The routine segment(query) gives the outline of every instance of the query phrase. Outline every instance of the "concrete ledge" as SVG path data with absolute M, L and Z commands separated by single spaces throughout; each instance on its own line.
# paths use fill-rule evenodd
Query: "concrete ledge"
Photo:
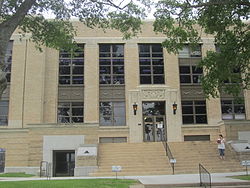
M 19 173 L 23 172 L 27 174 L 29 174 L 38 175 L 40 170 L 40 168 L 38 167 L 5 167 L 4 173 Z
M 98 168 L 97 166 L 86 166 L 82 167 L 75 167 L 74 172 L 74 176 L 76 177 L 85 176 L 89 176 L 89 173 L 91 173 L 95 172 Z

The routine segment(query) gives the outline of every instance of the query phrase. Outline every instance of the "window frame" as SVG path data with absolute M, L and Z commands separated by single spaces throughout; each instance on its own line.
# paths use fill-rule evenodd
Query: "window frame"
M 197 65 L 179 65 L 179 74 L 180 84 L 183 85 L 201 85 L 201 81 L 195 82 L 194 81 L 194 77 L 197 76 L 199 81 L 200 79 L 203 75 L 203 69 L 198 67 Z M 181 77 L 184 76 L 189 76 L 190 78 L 190 82 L 182 82 L 182 81 Z M 189 73 L 181 73 L 181 67 L 189 67 Z M 195 74 L 194 69 L 198 69 L 196 68 L 201 69 L 202 72 L 200 73 L 196 73 Z
M 126 105 L 125 101 L 100 101 L 99 104 L 99 126 L 104 127 L 108 126 L 117 127 L 122 127 L 126 126 Z M 108 115 L 104 115 L 103 117 L 103 112 L 102 114 L 101 109 L 106 107 L 108 106 L 103 105 L 103 107 L 101 103 L 108 103 L 112 104 L 110 106 L 110 114 Z M 125 113 L 124 112 L 123 116 L 115 116 L 115 112 L 116 110 L 117 112 L 117 107 L 120 108 L 122 108 Z M 102 119 L 105 119 L 105 117 L 109 117 L 110 118 L 110 122 L 112 122 L 108 125 L 106 125 L 102 124 Z M 116 122 L 115 117 L 120 117 L 124 120 L 123 125 L 116 124 Z M 121 106 L 113 104 L 115 103 L 122 103 L 122 105 Z
M 222 120 L 245 120 L 246 118 L 246 113 L 245 102 L 241 103 L 243 104 L 236 103 L 238 102 L 232 99 L 229 99 L 221 98 L 221 106 Z M 238 106 L 243 106 L 243 109 L 244 113 L 236 113 L 235 110 L 236 107 L 240 107 Z M 223 113 L 223 107 L 226 107 L 227 106 L 231 107 L 231 113 Z M 230 104 L 224 104 L 222 103 L 226 103 L 222 101 L 229 101 L 232 103 Z M 240 115 L 244 115 L 244 118 L 238 118 L 237 119 L 237 114 L 238 116 L 239 117 Z M 228 118 L 223 118 L 227 115 Z M 231 117 L 233 118 L 230 118 Z
M 151 85 L 156 84 L 165 84 L 165 70 L 164 61 L 163 48 L 161 44 L 138 44 L 139 58 L 139 71 L 140 81 L 139 81 L 141 85 L 145 85 L 147 84 Z M 145 52 L 142 52 L 140 47 L 149 48 L 149 51 Z M 153 51 L 154 46 L 155 48 L 160 47 L 161 51 Z M 144 79 L 148 78 L 149 83 L 143 83 L 142 80 Z M 162 79 L 158 80 L 161 83 L 157 83 L 157 76 L 158 77 Z M 149 73 L 142 73 L 146 70 L 146 66 Z M 162 71 L 162 73 L 155 73 L 157 70 L 158 67 L 158 71 Z M 144 60 L 144 65 L 142 62 L 143 62 L 143 61 Z M 146 62 L 148 62 L 148 64 L 145 63 Z M 157 62 L 158 60 L 158 64 Z
M 124 44 L 119 43 L 115 44 L 111 44 L 101 43 L 103 44 L 99 44 L 99 84 L 102 85 L 125 85 L 125 65 L 124 60 L 125 62 L 124 53 Z M 122 51 L 119 57 L 119 52 L 115 52 L 114 48 L 116 47 L 114 46 L 120 46 L 122 47 Z M 101 51 L 101 48 L 107 46 L 108 46 L 109 50 L 110 51 Z M 101 70 L 105 70 L 105 67 L 107 71 L 109 68 L 109 73 L 101 73 Z M 111 62 L 108 64 L 102 64 L 102 61 L 106 61 L 104 60 Z M 121 72 L 121 73 L 115 73 L 116 68 L 119 72 L 119 69 L 123 70 Z M 110 79 L 105 79 L 105 77 L 108 78 Z M 117 78 L 121 77 L 120 78 L 120 79 Z
M 193 49 L 189 44 L 185 44 L 182 49 L 178 51 L 178 58 L 201 58 L 202 56 L 202 44 L 199 44 L 195 47 L 193 48 L 197 48 L 197 50 Z M 185 48 L 187 53 L 183 53 L 183 52 Z M 192 53 L 195 54 L 195 51 L 197 55 L 192 55 Z
M 182 123 L 183 125 L 192 124 L 208 124 L 207 112 L 206 101 L 207 100 L 183 100 L 181 101 L 182 111 Z M 192 123 L 185 123 L 184 121 L 184 117 L 188 117 L 186 116 L 192 116 L 192 121 L 193 119 Z M 196 113 L 197 106 L 198 107 L 205 107 L 204 110 L 205 108 L 205 113 Z M 197 122 L 197 117 L 199 116 L 206 116 L 205 121 L 206 122 Z M 190 107 L 188 108 L 192 107 L 192 113 L 185 113 L 183 112 L 185 107 Z M 182 104 L 186 102 L 188 102 L 191 104 Z M 201 102 L 205 104 L 196 104 L 198 103 Z
M 74 51 L 70 51 L 70 52 L 64 50 L 60 50 L 59 53 L 59 72 L 58 84 L 61 86 L 80 86 L 84 85 L 84 65 L 85 61 L 84 56 L 84 44 L 82 43 L 78 43 L 77 45 L 78 47 L 79 48 Z M 75 67 L 82 68 L 82 74 L 75 74 L 74 71 Z M 62 68 L 68 68 L 70 73 L 66 74 L 61 73 Z M 68 78 L 65 82 L 69 81 L 69 83 L 60 83 L 60 82 L 64 76 Z M 74 81 L 77 77 L 81 78 L 82 83 L 74 83 Z M 78 62 L 81 61 L 83 62 L 78 65 L 74 63 L 78 61 Z
M 9 111 L 9 100 L 3 100 L 1 101 L 0 102 L 0 109 L 1 109 L 5 107 L 7 112 L 7 114 L 6 114 L 1 115 L 0 113 L 0 120 L 3 120 L 5 117 L 5 121 L 2 122 L 6 122 L 5 123 L 1 123 L 2 121 L 0 121 L 0 128 L 2 126 L 7 126 L 8 125 Z M 6 103 L 6 105 L 3 105 L 3 103 Z
M 60 101 L 58 102 L 57 113 L 57 123 L 60 124 L 80 124 L 84 123 L 84 102 L 82 101 Z M 61 108 L 69 108 L 69 112 L 68 115 L 61 115 L 60 117 L 59 110 Z M 73 115 L 73 109 L 76 109 L 77 108 L 81 109 L 83 113 L 81 114 L 83 115 Z M 59 119 L 61 118 L 69 118 L 69 122 L 63 122 L 60 120 Z M 82 118 L 82 121 L 76 122 L 73 121 L 73 118 Z M 72 103 L 82 103 L 82 105 L 75 105 Z M 65 104 L 65 106 L 64 106 L 60 104 Z
M 7 83 L 10 84 L 11 80 L 11 76 L 12 62 L 13 47 L 14 41 L 12 40 L 11 39 L 8 43 L 7 49 L 5 55 L 4 62 L 5 66 L 4 71 L 6 74 Z

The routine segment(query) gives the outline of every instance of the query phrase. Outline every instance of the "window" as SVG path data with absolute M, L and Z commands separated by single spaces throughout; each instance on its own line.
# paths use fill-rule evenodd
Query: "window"
M 183 124 L 206 124 L 207 122 L 206 106 L 206 102 L 204 100 L 198 101 L 199 100 L 195 101 L 182 101 L 182 114 Z
M 9 105 L 9 101 L 0 101 L 0 126 L 7 125 L 8 125 L 8 115 Z
M 245 119 L 245 109 L 244 102 L 240 101 L 230 100 L 224 100 L 222 99 L 221 101 L 222 117 L 223 120 L 230 120 L 234 119 L 236 120 Z
M 165 83 L 164 74 L 164 67 L 163 50 L 161 45 L 159 44 L 139 44 L 139 55 L 140 75 L 140 84 L 163 84 Z
M 7 50 L 5 56 L 5 66 L 4 70 L 6 73 L 6 78 L 8 83 L 10 83 L 11 79 L 11 73 L 12 57 L 13 41 L 11 41 L 8 43 Z
M 110 85 L 115 84 L 124 84 L 124 45 L 120 44 L 100 44 L 99 47 L 99 77 L 100 75 L 99 82 L 101 84 L 106 84 Z
M 188 45 L 184 45 L 184 47 L 180 50 L 179 51 L 179 58 L 187 58 L 196 57 L 200 57 L 202 56 L 201 49 L 201 45 L 195 46 L 197 47 L 192 47 Z
M 83 115 L 83 102 L 60 102 L 58 105 L 58 123 L 83 123 L 84 120 Z
M 77 44 L 78 48 L 74 51 L 68 52 L 64 50 L 61 50 L 59 54 L 59 84 L 62 85 L 83 85 L 84 79 L 84 45 L 82 44 Z
M 125 102 L 100 102 L 100 126 L 125 126 Z
M 180 76 L 180 83 L 183 84 L 200 84 L 201 80 L 200 79 L 203 73 L 203 72 L 202 68 L 200 68 L 196 66 L 179 66 Z

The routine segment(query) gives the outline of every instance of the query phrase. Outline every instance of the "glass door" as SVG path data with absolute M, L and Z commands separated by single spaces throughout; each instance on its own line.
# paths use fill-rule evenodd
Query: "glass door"
M 165 128 L 165 116 L 146 116 L 145 115 L 143 124 L 144 128 L 144 141 L 147 142 L 154 142 L 163 141 L 164 139 L 166 129 Z

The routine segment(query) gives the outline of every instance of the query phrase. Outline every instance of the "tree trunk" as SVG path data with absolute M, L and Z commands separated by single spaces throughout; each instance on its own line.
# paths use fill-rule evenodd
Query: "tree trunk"
M 1 23 L 0 24 L 0 100 L 4 90 L 6 89 L 7 85 L 7 81 L 5 77 L 4 68 L 5 70 L 5 65 L 4 58 L 6 53 L 7 47 L 9 41 L 11 36 L 16 29 L 21 23 L 24 18 L 27 14 L 28 12 L 31 8 L 36 2 L 36 0 L 25 0 L 20 6 L 17 10 L 15 14 L 12 15 L 9 19 L 5 20 Z

